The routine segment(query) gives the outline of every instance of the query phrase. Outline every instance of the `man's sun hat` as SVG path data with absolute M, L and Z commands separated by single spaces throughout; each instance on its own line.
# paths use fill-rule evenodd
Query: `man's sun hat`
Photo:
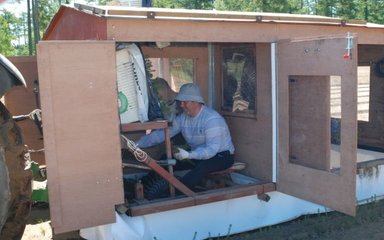
M 202 96 L 201 95 L 200 89 L 198 86 L 198 85 L 192 83 L 189 83 L 182 85 L 179 92 L 175 98 L 175 100 L 182 101 L 192 101 L 202 103 L 204 104 L 204 100 Z

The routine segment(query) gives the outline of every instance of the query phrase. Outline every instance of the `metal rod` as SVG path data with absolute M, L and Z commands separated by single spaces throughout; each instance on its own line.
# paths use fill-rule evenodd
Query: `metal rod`
M 277 120 L 278 112 L 278 96 L 277 91 L 278 87 L 277 76 L 276 50 L 277 43 L 271 43 L 271 74 L 272 94 L 271 92 L 272 98 L 272 180 L 275 184 L 277 180 L 277 176 L 278 158 L 277 160 L 278 152 L 278 118 Z
M 215 84 L 214 85 L 215 77 L 215 71 L 214 64 L 215 66 L 214 57 L 214 46 L 212 43 L 208 43 L 208 106 L 215 108 Z

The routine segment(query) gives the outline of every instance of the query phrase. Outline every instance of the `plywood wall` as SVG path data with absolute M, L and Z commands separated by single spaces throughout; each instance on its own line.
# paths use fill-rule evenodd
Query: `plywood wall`
M 19 86 L 12 89 L 5 95 L 5 104 L 9 111 L 15 116 L 29 114 L 33 110 L 39 108 L 39 95 L 36 100 L 35 90 L 38 95 L 38 86 L 34 81 L 38 81 L 37 64 L 36 57 L 30 57 L 25 56 L 21 57 L 14 57 L 10 58 L 14 65 L 19 69 L 26 81 L 27 87 Z M 34 122 L 28 119 L 17 123 L 21 127 L 24 139 L 24 143 L 32 150 L 39 150 L 43 148 L 43 141 L 42 136 Z M 45 164 L 44 152 L 35 152 L 31 154 L 31 159 L 41 165 Z
M 44 127 L 44 142 L 47 166 L 48 186 L 50 205 L 50 213 L 52 224 L 56 233 L 65 232 L 83 228 L 115 222 L 115 215 L 114 206 L 124 202 L 123 189 L 119 127 L 116 75 L 115 66 L 115 42 L 51 41 L 38 43 L 38 63 Z

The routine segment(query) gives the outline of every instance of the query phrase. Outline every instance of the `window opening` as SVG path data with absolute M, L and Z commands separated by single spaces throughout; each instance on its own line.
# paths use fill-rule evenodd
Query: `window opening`
M 163 78 L 169 85 L 173 91 L 178 92 L 181 86 L 186 83 L 194 83 L 194 72 L 195 66 L 194 59 L 184 58 L 150 58 L 147 60 L 147 64 L 150 64 L 152 79 Z
M 255 45 L 242 45 L 234 46 L 222 48 L 222 67 L 223 93 L 222 110 L 224 111 L 238 113 L 254 113 L 256 109 L 256 68 L 255 49 Z
M 289 76 L 289 154 L 291 163 L 324 171 L 331 171 L 337 173 L 340 167 L 340 155 L 339 151 L 340 147 L 341 111 L 341 76 Z
M 147 68 L 150 73 L 152 81 L 152 85 L 159 99 L 161 109 L 165 119 L 172 121 L 177 113 L 181 112 L 180 108 L 174 100 L 175 97 L 181 86 L 186 83 L 193 83 L 195 77 L 194 75 L 195 63 L 194 59 L 186 58 L 148 58 L 146 60 Z
M 358 72 L 357 70 L 358 78 L 358 87 L 357 104 L 357 108 L 358 116 L 357 117 L 358 121 L 364 121 L 368 122 L 369 121 L 369 117 L 370 95 L 370 73 L 371 69 L 370 66 L 358 66 Z

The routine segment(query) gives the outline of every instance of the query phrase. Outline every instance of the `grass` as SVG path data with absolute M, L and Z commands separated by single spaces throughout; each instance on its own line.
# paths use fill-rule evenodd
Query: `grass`
M 367 204 L 358 206 L 356 218 L 337 212 L 332 212 L 303 216 L 292 221 L 277 225 L 267 227 L 248 232 L 230 236 L 211 238 L 216 240 L 220 239 L 231 240 L 254 240 L 258 239 L 263 240 L 272 240 L 281 239 L 292 240 L 323 239 L 352 240 L 371 239 L 375 240 L 384 239 L 384 232 L 383 228 L 384 224 L 384 200 L 378 201 L 375 200 Z
M 247 232 L 233 235 L 230 235 L 233 224 L 228 226 L 228 230 L 226 236 L 213 236 L 207 239 L 214 240 L 306 240 L 310 239 L 325 240 L 330 240 L 334 239 L 341 240 L 360 240 L 365 239 L 376 240 L 380 240 L 384 239 L 384 200 L 378 201 L 373 197 L 368 203 L 357 207 L 357 214 L 355 218 L 341 213 L 335 212 L 321 213 L 303 216 L 292 221 Z M 76 234 L 64 234 L 62 235 L 57 235 L 52 239 L 57 240 L 78 240 L 82 239 Z M 34 218 L 33 222 L 40 222 L 44 220 L 45 216 L 40 215 Z M 195 240 L 197 236 L 197 231 L 194 235 L 187 238 Z M 40 232 L 43 236 L 46 232 Z M 154 240 L 158 239 L 155 236 Z

